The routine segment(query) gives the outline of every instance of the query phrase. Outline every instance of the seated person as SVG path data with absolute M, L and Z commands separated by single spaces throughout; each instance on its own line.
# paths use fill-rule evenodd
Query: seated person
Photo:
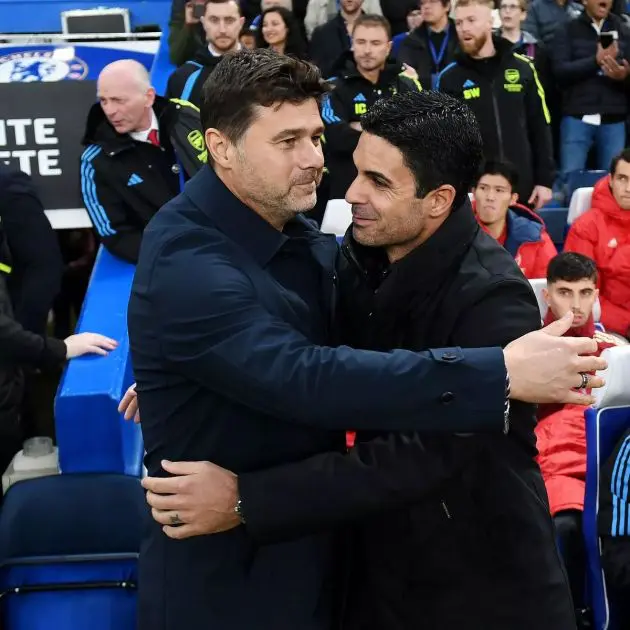
M 616 628 L 630 628 L 630 520 L 629 479 L 627 474 L 630 449 L 630 428 L 621 437 L 612 454 L 602 467 L 600 479 L 599 495 L 598 531 L 602 544 L 602 556 L 601 561 L 605 576 L 608 596 L 615 614 Z
M 136 263 L 144 229 L 155 213 L 180 192 L 185 174 L 191 174 L 198 161 L 202 161 L 203 143 L 194 143 L 191 139 L 194 135 L 184 122 L 185 118 L 194 119 L 190 126 L 200 125 L 197 111 L 190 105 L 185 106 L 157 96 L 145 67 L 137 61 L 123 58 L 106 66 L 100 73 L 97 83 L 97 102 L 92 106 L 88 115 L 83 143 L 86 147 L 81 158 L 81 186 L 83 199 L 93 225 L 103 244 L 112 254 L 130 263 Z M 194 152 L 192 157 L 187 154 L 186 141 L 181 140 L 180 135 L 186 136 Z
M 601 321 L 609 332 L 614 332 L 628 338 L 630 332 L 630 149 L 624 149 L 612 162 L 610 175 L 599 181 L 594 188 L 590 209 L 576 220 L 569 230 L 565 244 L 565 250 L 581 253 L 593 259 L 599 271 L 599 297 L 602 311 Z
M 530 279 L 545 277 L 549 261 L 557 254 L 557 250 L 546 230 L 543 220 L 531 210 L 517 203 L 518 174 L 514 166 L 507 162 L 487 161 L 483 168 L 474 190 L 473 208 L 481 227 L 511 253 L 524 275 Z
M 548 495 L 550 508 L 561 544 L 576 608 L 583 608 L 583 591 L 584 557 L 581 528 L 582 513 L 584 504 L 586 465 L 586 439 L 584 421 L 584 408 L 573 405 L 540 405 L 538 413 L 539 421 L 536 428 L 538 458 Z M 545 324 L 551 323 L 571 310 L 574 315 L 573 327 L 564 335 L 580 337 L 592 337 L 598 341 L 598 354 L 607 348 L 623 343 L 622 339 L 595 330 L 592 310 L 598 296 L 597 283 L 597 268 L 592 260 L 580 254 L 563 252 L 550 261 L 547 273 L 547 288 L 542 292 L 548 307 Z

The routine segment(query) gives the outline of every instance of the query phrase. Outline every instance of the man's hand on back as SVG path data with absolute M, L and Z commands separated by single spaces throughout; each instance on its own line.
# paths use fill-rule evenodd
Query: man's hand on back
M 540 331 L 533 332 L 518 339 L 508 345 L 504 351 L 505 361 L 511 384 L 511 398 L 532 403 L 567 403 L 591 405 L 595 398 L 575 390 L 581 387 L 582 381 L 581 374 L 606 369 L 606 361 L 596 356 L 578 356 L 580 355 L 596 353 L 598 347 L 596 340 L 585 338 L 561 337 L 570 327 L 574 316 L 570 313 Z M 604 380 L 596 376 L 589 376 L 588 388 L 600 388 Z
M 119 404 L 118 409 L 118 413 L 124 413 L 124 420 L 130 420 L 133 418 L 135 423 L 140 423 L 140 416 L 138 408 L 138 403 L 136 389 L 136 385 L 135 383 L 129 387 Z
M 170 462 L 165 460 L 161 463 L 164 470 L 174 476 L 168 478 L 146 477 L 141 483 L 147 491 L 147 501 L 152 508 L 152 516 L 158 523 L 162 524 L 164 533 L 171 538 L 178 539 L 226 531 L 238 526 L 241 522 L 235 510 L 238 500 L 238 490 L 237 477 L 234 473 L 208 462 Z

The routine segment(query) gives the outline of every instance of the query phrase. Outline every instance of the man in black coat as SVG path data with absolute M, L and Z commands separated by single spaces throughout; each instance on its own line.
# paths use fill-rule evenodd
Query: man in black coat
M 145 480 L 154 516 L 172 539 L 214 531 L 206 528 L 208 514 L 220 512 L 225 519 L 213 529 L 223 531 L 243 522 L 246 526 L 232 530 L 260 542 L 275 542 L 284 537 L 297 542 L 340 523 L 389 508 L 400 510 L 368 521 L 349 537 L 361 547 L 354 554 L 345 608 L 346 628 L 462 628 L 570 630 L 575 624 L 566 580 L 556 548 L 543 482 L 534 460 L 534 406 L 512 401 L 509 416 L 512 427 L 509 437 L 419 437 L 413 434 L 360 433 L 358 447 L 350 457 L 335 451 L 264 472 L 239 472 L 240 499 L 229 491 L 234 476 L 207 463 L 163 463 L 165 470 L 185 477 Z M 460 359 L 459 344 L 504 345 L 539 327 L 540 319 L 533 293 L 508 254 L 479 229 L 466 196 L 482 157 L 480 132 L 469 109 L 438 93 L 409 93 L 382 100 L 366 118 L 366 129 L 355 154 L 359 174 L 347 196 L 354 202 L 353 236 L 349 237 L 341 270 L 342 340 L 385 351 L 396 347 L 419 351 L 439 342 L 452 348 L 439 356 L 456 364 Z M 344 369 L 336 370 L 336 406 L 329 410 L 322 386 L 327 375 L 305 377 L 313 391 L 312 405 L 299 413 L 329 413 L 329 427 L 352 396 L 355 412 L 346 414 L 347 427 L 367 423 L 380 396 L 390 392 L 386 422 L 400 421 L 401 402 L 383 379 L 378 385 L 364 372 L 361 393 Z M 462 400 L 454 389 L 439 396 L 446 409 Z M 215 483 L 203 484 L 205 474 L 220 471 Z M 267 450 L 283 444 L 267 434 Z M 151 426 L 154 431 L 156 409 L 147 406 Z M 221 498 L 213 507 L 208 505 L 207 495 Z M 314 568 L 302 565 L 303 578 Z M 302 592 L 303 605 L 303 615 L 309 610 Z M 273 545 L 258 548 L 272 554 Z M 261 331 L 251 332 L 260 344 Z M 280 353 L 273 369 L 281 369 Z M 217 307 L 203 307 L 216 316 Z
M 12 272 L 8 279 L 8 284 L 16 320 L 26 329 L 39 334 L 45 333 L 48 314 L 59 291 L 63 269 L 62 259 L 57 238 L 45 214 L 43 207 L 30 177 L 21 171 L 14 170 L 0 164 L 0 216 L 7 239 L 11 243 Z
M 20 414 L 20 409 L 24 392 L 24 376 L 23 371 L 24 367 L 43 369 L 61 366 L 65 360 L 91 353 L 104 355 L 117 346 L 115 341 L 101 335 L 92 333 L 83 333 L 61 340 L 37 334 L 25 329 L 14 317 L 11 297 L 8 287 L 8 282 L 13 273 L 13 260 L 10 243 L 3 225 L 2 215 L 0 215 L 0 475 L 2 475 L 13 457 L 21 447 L 23 435 Z

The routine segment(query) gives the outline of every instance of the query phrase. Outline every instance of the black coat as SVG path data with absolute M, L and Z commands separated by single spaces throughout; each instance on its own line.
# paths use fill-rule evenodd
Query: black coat
M 418 79 L 425 89 L 429 89 L 432 85 L 432 75 L 436 75 L 452 62 L 458 46 L 458 41 L 454 22 L 449 19 L 448 32 L 444 37 L 448 36 L 443 55 L 438 66 L 435 65 L 429 45 L 428 26 L 424 24 L 410 32 L 408 36 L 401 43 L 397 58 L 400 62 L 405 63 L 414 68 L 418 74 Z M 439 55 L 440 50 L 436 50 L 436 55 Z
M 16 320 L 26 329 L 39 334 L 45 334 L 48 314 L 60 289 L 63 264 L 57 237 L 46 216 L 43 207 L 30 177 L 23 172 L 12 170 L 0 165 L 0 215 L 10 246 L 13 270 L 8 279 L 8 284 Z
M 0 219 L 0 470 L 4 471 L 10 460 L 20 447 L 21 437 L 19 412 L 22 400 L 24 385 L 22 368 L 26 366 L 38 368 L 57 366 L 65 360 L 66 350 L 65 343 L 59 340 L 44 337 L 25 330 L 13 317 L 13 310 L 7 282 L 11 275 L 12 260 L 9 243 Z
M 419 91 L 423 88 L 419 82 L 404 75 L 402 65 L 390 57 L 375 84 L 368 80 L 359 71 L 349 50 L 339 61 L 338 76 L 332 80 L 333 90 L 323 101 L 321 114 L 325 127 L 325 136 L 324 151 L 330 176 L 330 199 L 343 199 L 357 173 L 352 157 L 358 143 L 361 132 L 350 126 L 354 122 L 360 122 L 362 116 L 381 98 L 388 97 L 398 92 Z
M 351 539 L 356 546 L 345 628 L 352 630 L 383 628 L 390 630 L 453 630 L 466 627 L 493 630 L 571 630 L 575 627 L 570 597 L 555 540 L 543 481 L 535 457 L 535 406 L 512 401 L 509 436 L 422 438 L 428 450 L 449 452 L 453 441 L 460 441 L 459 468 L 432 498 L 411 508 L 373 518 L 354 531 Z M 380 350 L 402 348 L 502 346 L 540 326 L 539 310 L 529 284 L 508 253 L 479 228 L 468 203 L 464 203 L 424 245 L 390 268 L 382 251 L 359 246 L 349 236 L 343 249 L 344 261 L 340 275 L 340 310 L 345 323 L 343 339 L 353 346 Z M 376 439 L 379 434 L 358 433 L 358 441 Z
M 598 37 L 593 27 L 591 18 L 585 12 L 557 29 L 553 45 L 550 50 L 554 75 L 559 86 L 563 91 L 563 114 L 571 116 L 581 117 L 587 114 L 599 114 L 619 117 L 619 121 L 623 120 L 628 112 L 628 81 L 616 81 L 603 75 L 595 58 L 597 49 Z M 630 61 L 630 31 L 623 20 L 614 14 L 610 14 L 602 26 L 602 32 L 615 31 L 619 32 L 619 58 Z
M 201 90 L 205 82 L 218 64 L 222 57 L 211 54 L 207 46 L 199 49 L 191 61 L 188 61 L 175 70 L 170 76 L 168 80 L 165 97 L 168 99 L 174 98 L 187 100 L 198 107 L 201 105 Z
M 385 423 L 396 429 L 501 431 L 505 380 L 502 353 L 494 349 L 466 351 L 454 358 L 448 353 L 362 353 L 349 349 L 317 346 L 327 339 L 335 293 L 336 242 L 299 217 L 287 224 L 282 234 L 235 198 L 210 169 L 205 168 L 187 184 L 184 192 L 160 211 L 147 229 L 130 299 L 128 317 L 131 352 L 143 417 L 142 428 L 147 455 L 144 461 L 150 475 L 162 475 L 161 460 L 211 460 L 240 474 L 307 458 L 315 454 L 343 450 L 345 426 L 358 411 L 362 428 L 377 429 Z M 178 541 L 167 538 L 154 521 L 146 533 L 140 557 L 139 628 L 150 630 L 330 630 L 331 597 L 340 593 L 332 567 L 332 530 L 277 544 L 260 544 L 249 525 L 221 534 Z M 448 403 L 442 399 L 446 386 L 461 395 Z M 483 395 L 470 388 L 472 373 L 481 384 Z M 254 505 L 244 498 L 245 510 Z
M 550 116 L 541 83 L 532 61 L 528 58 L 512 51 L 512 43 L 497 36 L 493 36 L 497 55 L 487 59 L 474 59 L 459 50 L 453 62 L 439 76 L 437 89 L 460 99 L 471 108 L 480 126 L 486 159 L 508 160 L 516 166 L 519 172 L 519 182 L 517 190 L 522 203 L 526 203 L 535 185 L 552 186 L 555 168 L 551 141 Z
M 311 59 L 320 69 L 324 78 L 329 78 L 333 76 L 334 70 L 339 60 L 351 47 L 351 39 L 348 33 L 345 22 L 340 13 L 325 23 L 316 27 L 313 32 L 309 47 L 309 51 Z
M 512 401 L 509 434 L 442 437 L 358 432 L 358 443 L 349 455 L 327 454 L 283 468 L 241 476 L 238 481 L 244 503 L 250 505 L 247 527 L 268 535 L 304 532 L 354 519 L 363 520 L 347 534 L 350 566 L 343 630 L 534 630 L 575 630 L 575 623 L 568 585 L 557 548 L 545 488 L 535 459 L 535 406 Z M 396 264 L 389 267 L 382 250 L 361 247 L 347 236 L 341 261 L 339 310 L 344 342 L 364 348 L 379 349 L 405 348 L 417 351 L 430 347 L 472 347 L 502 345 L 541 326 L 535 295 L 508 252 L 480 229 L 466 201 L 427 242 Z M 447 405 L 458 403 L 457 391 L 441 396 Z M 282 508 L 273 509 L 273 497 L 282 497 Z M 459 351 L 455 348 L 449 354 L 454 361 Z
M 107 120 L 98 102 L 92 107 L 88 116 L 83 144 L 87 147 L 81 156 L 81 184 L 84 202 L 94 226 L 101 240 L 110 252 L 128 262 L 136 263 L 144 229 L 155 213 L 179 192 L 180 186 L 176 157 L 170 141 L 170 136 L 177 114 L 176 105 L 158 96 L 153 107 L 158 119 L 161 148 L 145 142 L 137 142 L 127 134 L 118 134 Z

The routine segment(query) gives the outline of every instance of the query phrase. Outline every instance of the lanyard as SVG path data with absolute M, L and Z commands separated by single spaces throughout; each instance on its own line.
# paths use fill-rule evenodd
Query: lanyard
M 429 33 L 428 36 L 428 40 L 429 48 L 433 61 L 435 69 L 439 70 L 440 66 L 445 55 L 449 39 L 450 33 L 450 24 L 446 27 L 446 32 L 443 39 L 440 49 L 439 54 L 436 54 L 436 50 L 432 40 Z

